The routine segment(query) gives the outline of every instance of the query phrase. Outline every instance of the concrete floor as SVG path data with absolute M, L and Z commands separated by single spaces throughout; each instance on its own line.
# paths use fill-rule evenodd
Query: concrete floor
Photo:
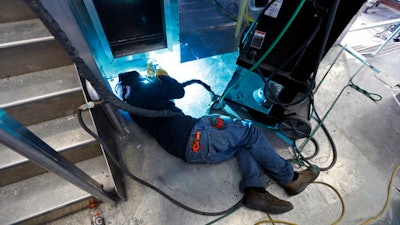
M 338 154 L 337 163 L 332 169 L 322 172 L 317 181 L 327 183 L 337 190 L 344 199 L 344 210 L 336 193 L 326 185 L 318 183 L 312 184 L 303 193 L 289 198 L 277 185 L 268 186 L 268 191 L 281 198 L 291 201 L 295 208 L 290 212 L 279 215 L 271 215 L 273 219 L 304 225 L 315 224 L 332 224 L 338 219 L 343 211 L 344 216 L 339 224 L 361 224 L 368 219 L 378 214 L 385 204 L 391 174 L 400 165 L 400 150 L 398 143 L 400 132 L 400 103 L 395 100 L 394 95 L 400 92 L 399 84 L 400 80 L 400 43 L 391 43 L 387 50 L 372 58 L 367 58 L 368 62 L 380 70 L 380 74 L 365 65 L 352 81 L 370 93 L 375 93 L 383 97 L 381 101 L 373 102 L 366 96 L 350 87 L 345 88 L 339 99 L 328 115 L 324 123 L 336 144 Z M 214 212 L 225 210 L 240 200 L 242 195 L 238 190 L 240 175 L 235 159 L 216 165 L 188 165 L 168 154 L 150 137 L 129 120 L 129 136 L 120 143 L 124 148 L 123 157 L 131 171 L 190 207 L 203 211 Z M 128 200 L 119 202 L 116 206 L 100 204 L 107 224 L 136 225 L 142 224 L 187 225 L 206 224 L 218 218 L 194 214 L 176 206 L 157 193 L 127 178 L 126 183 Z M 217 94 L 222 94 L 236 66 L 237 53 L 230 53 L 183 63 L 171 73 L 179 80 L 200 79 L 209 84 Z M 339 58 L 315 95 L 316 109 L 321 117 L 326 113 L 341 90 L 349 83 L 349 79 L 363 63 L 345 51 Z M 200 87 L 193 86 L 188 89 L 185 98 L 176 102 L 187 113 L 196 117 L 203 115 L 209 101 L 208 93 Z M 382 217 L 371 224 L 400 224 L 400 173 L 394 177 L 389 206 Z M 222 225 L 252 225 L 269 218 L 267 214 L 242 207 L 232 214 L 213 224 Z M 371 40 L 375 46 L 381 41 L 374 37 L 378 29 L 349 33 L 343 41 L 361 52 L 369 49 Z M 368 14 L 362 14 L 355 24 L 369 23 L 396 18 L 400 18 L 400 14 L 381 6 L 370 10 Z M 311 161 L 322 168 L 326 166 L 332 161 L 332 149 L 320 128 L 315 135 L 320 147 L 320 153 Z M 291 147 L 269 130 L 263 130 L 279 153 L 286 158 L 291 158 Z M 48 224 L 90 224 L 87 209 Z M 326 56 L 320 66 L 318 80 L 322 77 L 342 47 L 336 45 Z M 313 147 L 310 143 L 304 150 L 304 155 L 311 151 Z M 168 71 L 174 70 L 165 66 Z

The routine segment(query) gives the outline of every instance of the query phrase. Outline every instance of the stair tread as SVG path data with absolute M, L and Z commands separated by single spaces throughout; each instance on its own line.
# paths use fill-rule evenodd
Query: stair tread
M 0 204 L 0 224 L 13 224 L 19 221 L 34 217 L 53 210 L 61 208 L 66 205 L 80 201 L 91 196 L 89 194 L 52 173 L 46 173 L 41 175 L 8 185 L 0 188 L 0 199 L 2 200 L 2 204 Z M 100 156 L 75 164 L 80 168 L 97 181 L 102 184 L 105 190 L 112 190 L 113 182 L 110 175 L 103 156 Z
M 69 115 L 71 116 L 64 117 L 34 125 L 27 128 L 35 134 L 55 150 L 60 152 L 64 150 L 78 145 L 87 143 L 95 141 L 95 139 L 82 129 L 80 125 L 76 115 Z M 5 169 L 9 167 L 15 166 L 28 161 L 28 159 L 14 151 L 1 144 L 0 145 L 0 170 Z M 83 113 L 83 117 L 89 128 L 93 129 L 93 124 L 90 122 L 91 120 L 88 113 Z
M 17 42 L 46 37 L 53 37 L 48 30 L 39 19 L 32 19 L 30 20 L 25 20 L 21 21 L 4 23 L 0 23 L 0 47 L 3 44 Z
M 0 99 L 0 107 L 5 108 L 21 104 L 38 99 L 79 90 L 81 89 L 76 73 L 75 67 L 72 64 L 67 66 L 35 72 L 22 75 L 10 77 L 9 78 L 0 80 L 0 95 L 2 96 Z

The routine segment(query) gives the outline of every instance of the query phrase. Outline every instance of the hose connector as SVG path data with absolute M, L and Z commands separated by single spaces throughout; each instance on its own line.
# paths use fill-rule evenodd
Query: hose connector
M 97 105 L 101 104 L 105 101 L 101 100 L 98 100 L 94 101 L 90 101 L 85 104 L 81 105 L 79 108 L 79 110 L 85 110 L 93 108 Z

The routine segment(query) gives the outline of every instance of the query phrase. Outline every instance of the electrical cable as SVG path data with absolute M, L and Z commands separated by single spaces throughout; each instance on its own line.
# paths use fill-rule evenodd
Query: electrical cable
M 28 5 L 39 17 L 45 26 L 49 28 L 49 30 L 52 34 L 59 42 L 70 56 L 77 67 L 79 72 L 79 75 L 90 82 L 95 89 L 102 98 L 116 107 L 123 110 L 137 115 L 149 117 L 171 117 L 181 113 L 173 112 L 169 110 L 149 110 L 133 106 L 121 100 L 112 93 L 110 91 L 104 83 L 103 78 L 96 77 L 80 56 L 78 50 L 73 45 L 65 33 L 58 24 L 41 3 L 40 1 L 30 0 L 24 0 Z M 202 215 L 215 216 L 226 214 L 232 210 L 241 207 L 242 201 L 238 201 L 235 205 L 228 209 L 220 212 L 203 212 L 186 206 L 149 183 L 148 183 L 131 173 L 127 168 L 120 164 L 118 160 L 114 157 L 112 153 L 101 139 L 84 124 L 80 108 L 78 111 L 78 117 L 82 127 L 100 143 L 111 159 L 128 177 L 148 187 L 157 192 L 176 205 L 190 212 Z
M 297 148 L 300 155 L 301 157 L 301 152 L 307 144 L 315 134 L 316 131 L 321 127 L 324 131 L 325 132 L 329 133 L 328 132 L 324 124 L 324 122 L 328 115 L 336 104 L 342 94 L 347 87 L 350 87 L 360 92 L 371 99 L 372 101 L 376 102 L 381 100 L 382 98 L 383 97 L 378 94 L 368 92 L 365 90 L 354 84 L 353 80 L 355 77 L 362 69 L 365 65 L 366 64 L 362 64 L 360 68 L 358 68 L 356 72 L 353 74 L 349 80 L 348 84 L 343 87 L 329 108 L 321 120 L 316 112 L 314 104 L 313 105 L 314 113 L 316 114 L 318 123 L 316 127 L 311 133 L 308 138 L 304 141 L 300 148 Z M 334 148 L 333 149 L 334 157 L 332 163 L 327 167 L 321 169 L 325 170 L 329 169 L 336 163 L 337 155 L 336 147 Z M 332 143 L 330 144 L 334 144 L 333 140 L 330 135 L 328 135 L 328 140 Z M 334 145 L 331 146 L 334 147 Z
M 297 154 L 297 157 L 288 160 L 291 161 L 297 161 L 302 160 L 306 161 L 310 160 L 314 158 L 319 154 L 320 150 L 319 145 L 316 139 L 312 137 L 311 140 L 315 147 L 315 150 L 313 154 L 309 156 L 305 157 L 303 155 L 299 156 L 301 155 L 296 151 L 296 147 L 291 148 L 294 150 L 295 157 Z M 319 166 L 320 170 L 322 169 Z M 310 164 L 309 162 L 308 164 Z
M 39 1 L 25 0 L 25 1 L 37 14 L 45 25 L 51 27 L 50 31 L 63 46 L 81 72 L 80 75 L 90 82 L 93 86 L 106 101 L 121 109 L 131 113 L 151 117 L 164 117 L 175 116 L 176 114 L 169 111 L 157 111 L 141 109 L 128 104 L 122 101 L 110 92 L 104 84 L 104 80 L 100 80 L 95 77 L 84 61 L 79 55 L 78 51 L 74 48 L 67 36 Z M 215 216 L 227 214 L 242 206 L 242 202 L 240 201 L 230 208 L 220 212 L 204 212 L 188 207 L 160 190 L 156 187 L 150 184 L 131 173 L 125 165 L 121 165 L 117 159 L 113 155 L 102 140 L 84 124 L 81 113 L 83 112 L 79 108 L 78 115 L 79 121 L 84 129 L 97 140 L 101 144 L 108 155 L 123 172 L 132 179 L 154 190 L 178 206 L 183 208 L 186 210 L 200 215 Z M 246 76 L 258 66 L 272 50 L 279 41 L 281 37 L 286 31 L 291 24 L 304 3 L 306 0 L 302 0 L 291 18 L 275 41 L 255 65 L 251 68 Z M 351 83 L 344 88 L 349 86 L 362 93 L 374 101 L 379 101 L 383 98 L 380 95 L 368 92 L 351 82 Z M 382 210 L 376 217 L 372 218 L 363 224 L 367 224 L 375 220 L 382 215 L 385 210 L 387 209 L 390 198 L 390 194 L 393 178 L 400 168 L 400 165 L 393 173 L 388 192 L 388 197 L 385 206 Z M 335 3 L 336 8 L 340 1 L 336 0 Z M 229 91 L 230 89 L 222 96 L 222 100 Z M 231 89 L 241 81 L 239 80 L 235 85 L 231 86 Z M 334 15 L 333 16 L 330 21 L 332 24 Z M 324 43 L 327 39 L 328 34 L 324 40 Z M 322 125 L 325 117 L 321 121 Z
M 337 195 L 338 196 L 341 203 L 342 209 L 340 217 L 333 223 L 331 224 L 334 225 L 339 224 L 339 222 L 343 219 L 345 215 L 346 209 L 343 197 L 340 194 L 338 190 L 331 185 L 327 183 L 319 181 L 314 181 L 313 183 L 325 185 L 331 188 Z
M 331 185 L 327 183 L 319 181 L 315 181 L 311 184 L 321 184 L 327 186 L 333 190 L 335 192 L 339 199 L 340 200 L 342 209 L 341 214 L 338 219 L 334 222 L 333 221 L 332 225 L 336 225 L 340 223 L 342 220 L 344 218 L 346 209 L 343 197 L 341 195 L 338 190 Z M 286 221 L 280 220 L 276 220 L 272 219 L 270 215 L 268 213 L 269 220 L 263 220 L 256 223 L 254 224 L 256 225 L 260 225 L 264 223 L 273 223 L 271 224 L 278 223 L 290 225 L 298 225 L 298 224 Z
M 311 99 L 311 103 L 313 110 L 314 118 L 322 129 L 328 139 L 329 142 L 332 148 L 332 152 L 333 154 L 331 163 L 326 167 L 319 167 L 320 171 L 326 171 L 330 169 L 336 164 L 338 156 L 337 151 L 336 145 L 333 139 L 325 125 L 319 116 L 317 112 L 315 107 L 313 98 Z M 291 159 L 294 160 L 298 160 L 296 161 L 302 160 L 307 163 L 312 164 L 308 161 L 317 156 L 318 153 L 316 151 L 312 156 L 308 157 L 304 157 L 301 152 L 303 150 L 304 146 L 304 144 L 301 150 L 294 144 L 293 149 L 295 153 L 295 156 L 297 153 L 297 155 L 296 159 Z M 317 143 L 315 139 L 314 140 L 313 135 L 310 135 L 310 139 L 317 148 Z
M 362 225 L 366 225 L 371 223 L 380 218 L 385 212 L 388 208 L 390 201 L 391 195 L 391 191 L 393 183 L 395 176 L 398 172 L 400 169 L 400 164 L 393 172 L 391 176 L 390 183 L 389 181 L 387 196 L 386 201 L 383 208 L 382 209 L 377 215 L 373 217 L 362 223 Z
M 378 101 L 382 100 L 382 96 L 378 94 L 369 92 L 355 84 L 354 83 L 352 80 L 354 78 L 351 78 L 348 85 L 350 87 L 361 93 L 370 99 L 374 102 L 378 102 Z
M 332 148 L 332 154 L 333 154 L 331 163 L 326 167 L 322 167 L 318 166 L 321 172 L 322 171 L 326 171 L 330 169 L 336 164 L 338 156 L 337 151 L 336 145 L 333 139 L 328 130 L 324 124 L 319 117 L 316 111 L 314 110 L 315 117 L 314 118 L 320 125 L 328 140 Z M 298 147 L 294 144 L 293 149 L 297 158 L 291 160 L 297 160 L 297 161 L 301 160 L 305 162 L 310 165 L 312 164 L 308 161 L 310 160 L 317 156 L 317 150 L 312 156 L 306 157 L 304 157 Z M 317 143 L 316 140 L 312 137 L 310 137 L 310 139 L 316 147 Z
M 211 95 L 212 99 L 217 95 L 214 93 L 209 85 L 202 81 L 197 79 L 191 79 L 193 80 L 189 80 L 182 83 L 182 87 L 185 87 L 189 85 L 197 83 L 198 84 L 199 84 L 205 88 Z
M 216 219 L 210 222 L 209 222 L 206 224 L 204 225 L 210 225 L 215 223 L 230 215 L 236 211 L 238 208 L 239 210 L 239 207 L 234 210 L 232 210 L 224 215 L 219 217 Z
M 387 210 L 390 202 L 392 188 L 395 176 L 399 172 L 400 168 L 399 164 L 396 169 L 392 172 L 391 178 L 389 183 L 388 188 L 386 200 L 384 206 L 378 214 L 362 223 L 361 225 L 367 225 L 375 221 L 381 217 Z M 333 190 L 339 198 L 341 205 L 342 209 L 341 214 L 338 219 L 334 222 L 333 221 L 332 225 L 336 225 L 340 223 L 343 219 L 345 215 L 346 211 L 346 209 L 343 197 L 341 195 L 338 190 L 331 185 L 327 183 L 319 181 L 314 181 L 313 184 L 321 184 L 327 186 Z M 263 220 L 256 223 L 255 224 L 255 225 L 259 225 L 265 223 L 280 223 L 292 225 L 297 225 L 297 224 L 285 221 L 279 220 L 273 220 L 268 213 L 269 220 Z
M 281 220 L 275 220 L 271 219 L 273 220 L 269 219 L 271 220 L 266 220 L 260 221 L 256 223 L 255 224 L 255 225 L 259 225 L 265 223 L 277 223 L 289 225 L 298 225 L 298 224 L 285 221 Z
M 121 163 L 116 159 L 103 140 L 97 135 L 87 127 L 83 120 L 82 113 L 83 110 L 93 107 L 104 102 L 105 101 L 98 101 L 93 104 L 87 104 L 80 107 L 78 111 L 78 120 L 83 129 L 87 132 L 99 142 L 103 147 L 106 153 L 115 164 L 120 168 L 122 172 L 135 181 L 136 181 L 145 186 L 146 186 L 155 191 L 176 205 L 190 212 L 197 214 L 209 216 L 222 216 L 213 221 L 208 223 L 209 225 L 218 221 L 233 213 L 235 211 L 242 206 L 242 200 L 239 201 L 234 205 L 228 209 L 220 212 L 206 212 L 194 209 L 183 204 L 153 185 L 147 182 L 135 175 L 130 172 L 126 165 L 122 161 Z M 212 96 L 216 96 L 209 85 L 200 80 L 193 79 L 182 83 L 183 87 L 196 83 L 201 85 L 210 92 Z M 318 143 L 314 140 L 313 141 L 316 147 L 316 150 L 312 156 L 310 156 L 311 158 L 318 154 Z M 302 159 L 306 160 L 309 159 L 305 157 Z
M 336 63 L 339 58 L 339 57 L 345 49 L 344 46 L 333 60 L 331 64 L 330 65 L 330 66 L 322 77 L 322 78 L 318 84 L 314 89 L 314 94 L 315 96 L 315 92 L 316 94 L 319 88 L 325 80 L 327 76 L 333 67 Z
M 318 114 L 316 110 L 315 111 L 314 101 L 312 101 L 313 109 L 313 111 L 315 115 L 314 119 L 316 120 L 318 124 L 321 124 L 321 127 L 324 133 L 325 133 L 332 148 L 332 154 L 333 154 L 331 163 L 326 167 L 320 167 L 318 168 L 322 171 L 326 171 L 330 169 L 336 164 L 338 156 L 337 149 L 334 141 L 328 130 L 325 125 L 322 121 Z M 308 160 L 307 158 L 306 160 Z
M 242 199 L 235 204 L 231 207 L 225 210 L 218 212 L 206 212 L 194 209 L 180 202 L 174 198 L 153 185 L 147 182 L 130 172 L 124 163 L 120 163 L 118 159 L 114 155 L 103 140 L 96 134 L 88 128 L 83 120 L 82 114 L 82 110 L 80 107 L 77 113 L 79 122 L 83 129 L 100 143 L 105 151 L 107 155 L 123 173 L 133 180 L 153 190 L 158 193 L 164 197 L 172 203 L 190 212 L 201 215 L 208 216 L 217 216 L 229 214 L 242 206 Z

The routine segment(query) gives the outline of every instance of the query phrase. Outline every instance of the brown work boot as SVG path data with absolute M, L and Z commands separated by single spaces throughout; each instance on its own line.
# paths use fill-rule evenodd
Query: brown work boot
M 319 176 L 320 171 L 318 167 L 313 166 L 305 170 L 297 172 L 295 172 L 297 177 L 291 182 L 288 186 L 284 187 L 285 191 L 290 195 L 296 195 L 300 193 L 311 183 Z
M 284 213 L 289 211 L 293 209 L 293 205 L 290 202 L 282 200 L 272 195 L 268 192 L 264 190 L 260 190 L 260 188 L 247 188 L 246 187 L 245 192 L 243 199 L 244 206 L 251 209 L 262 211 L 267 213 L 276 214 Z

